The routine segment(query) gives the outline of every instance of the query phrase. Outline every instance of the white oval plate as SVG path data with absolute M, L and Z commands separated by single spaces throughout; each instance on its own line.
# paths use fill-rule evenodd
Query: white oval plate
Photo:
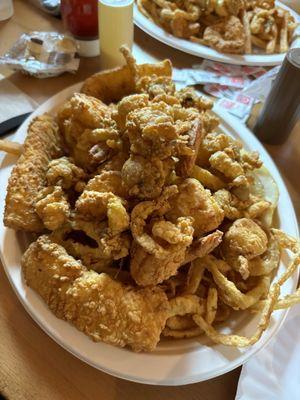
M 266 54 L 251 54 L 245 55 L 223 54 L 209 47 L 183 39 L 178 38 L 166 31 L 151 20 L 144 16 L 138 9 L 137 5 L 134 3 L 134 21 L 137 26 L 145 32 L 156 39 L 172 47 L 187 53 L 203 58 L 221 62 L 241 65 L 256 66 L 272 66 L 281 64 L 285 56 L 285 53 L 280 54 L 280 53 L 268 55 Z M 279 1 L 275 3 L 283 8 L 288 9 L 297 21 L 300 22 L 300 17 L 295 11 Z M 295 38 L 292 43 L 291 47 L 300 47 L 299 26 L 295 34 Z
M 153 353 L 135 353 L 129 350 L 117 348 L 103 343 L 95 343 L 66 322 L 56 318 L 50 311 L 42 299 L 33 290 L 26 286 L 21 273 L 20 262 L 21 257 L 30 239 L 27 235 L 19 233 L 4 227 L 1 219 L 0 232 L 0 245 L 1 257 L 7 276 L 19 299 L 27 311 L 46 333 L 64 348 L 85 362 L 100 370 L 121 378 L 142 383 L 161 385 L 182 385 L 206 380 L 225 373 L 241 365 L 265 345 L 278 330 L 284 319 L 287 311 L 276 311 L 273 315 L 270 326 L 259 342 L 249 349 L 239 349 L 210 344 L 207 338 L 184 340 L 162 341 Z M 280 198 L 278 206 L 279 226 L 286 232 L 294 236 L 298 236 L 298 228 L 293 206 L 286 188 L 278 171 L 272 160 L 263 147 L 247 128 L 216 107 L 215 111 L 220 118 L 220 129 L 226 133 L 241 139 L 247 149 L 255 149 L 259 151 L 262 159 L 278 184 L 280 192 Z M 22 125 L 18 130 L 14 139 L 20 142 L 24 141 L 29 123 L 32 118 L 45 112 L 53 112 L 57 106 L 63 102 L 75 92 L 80 90 L 81 84 L 77 84 L 64 90 L 51 98 L 37 109 Z M 8 156 L 2 161 L 0 184 L 3 189 L 0 194 L 0 214 L 3 215 L 5 199 L 5 190 L 12 167 L 14 159 Z M 232 321 L 231 325 L 238 334 L 250 335 L 254 330 L 258 317 L 247 317 L 242 315 L 239 319 Z M 293 276 L 282 288 L 282 295 L 290 293 L 296 288 L 297 276 Z M 285 267 L 281 264 L 280 271 Z

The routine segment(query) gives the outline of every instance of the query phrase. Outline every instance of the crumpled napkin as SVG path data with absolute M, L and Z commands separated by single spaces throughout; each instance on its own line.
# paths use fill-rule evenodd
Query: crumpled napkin
M 292 400 L 300 398 L 300 304 L 290 310 L 284 323 L 280 330 L 267 346 L 255 356 L 254 356 L 243 366 L 238 385 L 236 400 Z

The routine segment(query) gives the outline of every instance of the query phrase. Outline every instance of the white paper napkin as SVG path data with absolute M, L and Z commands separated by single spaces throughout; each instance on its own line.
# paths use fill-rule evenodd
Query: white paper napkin
M 278 333 L 266 347 L 243 366 L 238 385 L 236 400 L 292 400 L 300 399 L 300 304 L 290 310 L 284 324 Z

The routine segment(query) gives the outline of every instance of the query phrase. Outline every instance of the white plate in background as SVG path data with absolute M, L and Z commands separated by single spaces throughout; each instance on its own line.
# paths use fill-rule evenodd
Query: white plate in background
M 136 25 L 146 33 L 158 40 L 174 48 L 193 55 L 206 59 L 232 64 L 254 66 L 269 66 L 280 65 L 285 57 L 285 53 L 270 54 L 254 54 L 238 55 L 221 53 L 207 46 L 192 42 L 185 39 L 178 38 L 164 30 L 164 29 L 143 15 L 138 9 L 137 5 L 134 3 L 134 21 Z M 287 6 L 279 1 L 276 1 L 276 5 L 286 9 L 293 15 L 296 21 L 300 22 L 300 18 L 297 13 Z M 295 38 L 292 43 L 291 47 L 300 47 L 300 29 L 298 25 L 297 33 L 294 34 Z

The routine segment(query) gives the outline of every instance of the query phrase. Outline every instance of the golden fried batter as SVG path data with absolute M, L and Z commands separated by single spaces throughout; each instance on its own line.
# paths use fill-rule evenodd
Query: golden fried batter
M 42 221 L 35 210 L 34 205 L 39 191 L 46 186 L 46 173 L 49 162 L 53 159 L 61 156 L 63 151 L 63 143 L 55 121 L 50 115 L 46 114 L 34 119 L 29 126 L 23 152 L 13 170 L 9 179 L 5 204 L 4 221 L 4 225 L 17 230 L 19 229 L 32 232 L 41 232 L 44 228 Z
M 162 234 L 163 238 L 159 237 L 157 228 L 154 223 L 153 239 L 150 235 L 145 235 L 141 237 L 136 237 L 136 242 L 133 242 L 131 249 L 131 255 L 130 272 L 136 283 L 141 286 L 156 285 L 169 278 L 170 276 L 175 275 L 185 258 L 187 247 L 191 244 L 193 237 L 193 230 L 190 219 L 182 217 L 178 219 L 177 223 L 173 224 L 164 222 L 164 227 L 169 229 Z M 155 240 L 161 239 L 156 242 Z
M 173 170 L 174 163 L 173 159 L 161 160 L 158 158 L 152 158 L 148 159 L 137 155 L 131 155 L 129 159 L 124 164 L 122 170 L 122 179 L 123 185 L 129 189 L 129 195 L 144 199 L 149 199 L 154 198 L 160 195 L 163 187 L 172 170 Z
M 25 279 L 28 285 L 39 293 L 47 303 L 49 307 L 58 317 L 66 320 L 88 335 L 95 341 L 102 341 L 122 347 L 129 346 L 135 351 L 150 351 L 154 349 L 159 340 L 167 318 L 169 314 L 169 307 L 166 295 L 158 288 L 137 289 L 113 280 L 106 274 L 99 274 L 93 271 L 88 271 L 83 265 L 68 254 L 64 248 L 53 242 L 46 236 L 42 236 L 31 245 L 25 253 L 22 259 L 22 267 Z
M 209 190 L 204 189 L 200 182 L 192 178 L 188 178 L 183 183 L 178 186 L 180 192 L 170 200 L 170 210 L 166 213 L 167 218 L 172 221 L 176 220 L 179 216 L 189 216 L 193 218 L 194 235 L 197 236 L 216 229 L 222 221 L 224 217 L 224 213 L 211 194 Z
M 109 229 L 108 232 L 113 235 L 121 233 L 129 228 L 129 216 L 125 208 L 126 202 L 111 192 L 100 192 L 88 190 L 85 190 L 75 204 L 76 211 L 84 217 L 93 217 L 100 221 L 106 218 L 108 219 L 108 225 Z
M 86 174 L 83 169 L 75 165 L 73 159 L 64 156 L 60 158 L 53 160 L 49 163 L 48 168 L 46 175 L 47 181 L 49 185 L 59 185 L 64 189 L 68 189 L 73 188 L 78 192 L 82 191 L 85 185 L 85 181 L 87 178 Z
M 75 93 L 69 101 L 64 104 L 58 112 L 57 116 L 60 127 L 64 135 L 67 144 L 72 148 L 85 129 L 95 129 L 99 127 L 103 120 L 110 115 L 110 109 L 99 100 L 92 97 L 87 96 L 83 94 Z
M 205 29 L 203 36 L 204 43 L 217 50 L 223 53 L 235 53 L 240 54 L 244 53 L 245 43 L 245 34 L 244 29 L 242 24 L 238 18 L 234 16 L 230 16 L 230 17 L 220 22 L 213 24 Z
M 79 214 L 75 217 L 71 218 L 65 226 L 53 232 L 51 238 L 56 242 L 60 244 L 73 256 L 78 259 L 81 259 L 84 264 L 90 268 L 100 271 L 104 268 L 112 264 L 113 260 L 118 260 L 125 257 L 129 254 L 129 250 L 131 242 L 130 237 L 126 232 L 116 232 L 111 228 L 115 228 L 111 220 L 111 226 L 108 225 L 108 221 L 88 221 L 84 219 Z M 125 229 L 124 225 L 116 227 Z
M 55 230 L 59 228 L 66 223 L 70 215 L 70 208 L 67 197 L 60 186 L 48 186 L 40 191 L 37 198 L 35 206 L 35 210 L 43 222 L 46 228 L 50 230 Z
M 251 259 L 265 252 L 267 248 L 268 239 L 266 234 L 254 221 L 250 219 L 243 218 L 235 221 L 230 227 L 225 234 L 222 246 L 223 251 L 228 255 L 233 253 L 242 255 L 248 259 Z

